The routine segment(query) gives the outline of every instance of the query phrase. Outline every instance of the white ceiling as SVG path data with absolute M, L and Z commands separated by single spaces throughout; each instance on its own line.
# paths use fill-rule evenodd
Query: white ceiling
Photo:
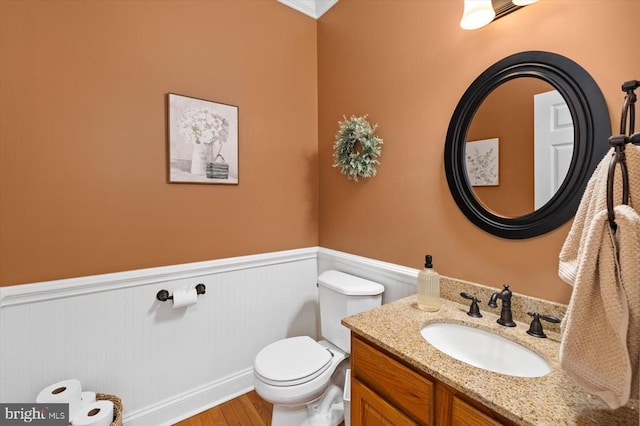
M 334 5 L 336 4 L 338 0 L 278 0 L 279 2 L 284 4 L 290 7 L 315 19 L 317 19 L 321 16 Z

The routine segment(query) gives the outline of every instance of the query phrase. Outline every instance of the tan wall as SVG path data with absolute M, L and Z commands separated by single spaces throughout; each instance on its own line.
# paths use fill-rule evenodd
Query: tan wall
M 469 222 L 457 207 L 449 192 L 443 167 L 443 148 L 449 120 L 460 97 L 476 76 L 501 58 L 520 51 L 535 50 L 551 51 L 571 58 L 587 70 L 600 86 L 607 100 L 614 129 L 618 128 L 622 100 L 621 83 L 626 80 L 640 78 L 640 28 L 637 24 L 640 8 L 638 0 L 543 0 L 505 17 L 480 30 L 466 32 L 458 27 L 463 1 L 376 1 L 342 0 L 318 22 L 319 102 L 320 246 L 327 247 L 416 268 L 421 267 L 424 253 L 433 253 L 436 270 L 443 274 L 496 286 L 509 282 L 514 291 L 563 302 L 569 300 L 570 288 L 557 277 L 558 253 L 569 229 L 569 224 L 543 236 L 525 240 L 506 240 L 484 232 Z M 332 144 L 341 116 L 369 114 L 370 121 L 379 124 L 378 134 L 385 140 L 378 177 L 358 183 L 349 181 L 332 166 Z
M 534 172 L 534 110 L 533 95 L 554 89 L 548 82 L 535 78 L 518 78 L 502 84 L 490 93 L 483 101 L 475 113 L 467 132 L 467 141 L 495 138 L 499 138 L 499 186 L 477 186 L 473 188 L 476 197 L 490 210 L 501 216 L 508 217 L 517 217 L 533 212 L 535 203 Z
M 342 0 L 317 22 L 313 20 L 274 1 L 231 0 L 182 2 L 0 1 L 0 286 L 318 245 L 418 268 L 426 251 L 432 253 L 440 273 L 497 286 L 509 281 L 515 291 L 566 302 L 571 290 L 557 278 L 557 256 L 570 224 L 543 236 L 523 241 L 505 240 L 485 233 L 468 222 L 451 199 L 444 174 L 442 157 L 447 125 L 460 96 L 478 74 L 504 56 L 524 50 L 549 50 L 576 60 L 595 78 L 606 96 L 615 130 L 618 126 L 621 103 L 620 82 L 640 76 L 640 48 L 631 42 L 640 38 L 634 17 L 640 15 L 640 3 L 635 0 L 543 0 L 475 32 L 458 29 L 462 1 L 382 1 Z M 166 184 L 166 94 L 170 91 L 240 106 L 240 186 Z M 385 141 L 378 178 L 350 183 L 331 166 L 331 147 L 341 115 L 369 114 Z M 318 162 L 320 175 L 320 224 L 318 220 Z
M 275 1 L 228 0 L 208 1 L 0 1 L 0 285 L 7 285 L 111 272 L 317 245 L 318 216 L 317 141 L 317 22 Z M 166 94 L 172 92 L 239 106 L 239 186 L 179 184 L 167 184 Z

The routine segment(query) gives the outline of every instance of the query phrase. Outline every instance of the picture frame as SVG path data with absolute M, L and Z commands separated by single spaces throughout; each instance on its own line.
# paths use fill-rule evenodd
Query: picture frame
M 232 184 L 239 184 L 238 166 L 238 106 L 171 93 L 168 93 L 168 183 Z
M 481 140 L 471 141 L 467 141 L 465 151 L 466 170 L 469 181 L 472 186 L 499 186 L 499 138 L 490 138 Z

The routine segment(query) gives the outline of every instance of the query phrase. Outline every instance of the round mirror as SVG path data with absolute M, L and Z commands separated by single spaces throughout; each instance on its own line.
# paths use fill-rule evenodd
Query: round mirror
M 519 239 L 541 235 L 563 224 L 574 215 L 589 178 L 609 148 L 608 138 L 611 134 L 609 116 L 604 97 L 592 77 L 576 63 L 565 57 L 548 52 L 530 51 L 512 55 L 496 63 L 480 75 L 465 92 L 456 108 L 449 126 L 445 148 L 445 169 L 449 186 L 455 201 L 463 212 L 474 224 L 495 235 L 506 238 Z

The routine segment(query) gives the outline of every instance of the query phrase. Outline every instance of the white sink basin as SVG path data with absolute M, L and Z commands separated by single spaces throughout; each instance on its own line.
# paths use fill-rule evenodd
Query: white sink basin
M 541 356 L 521 345 L 496 334 L 475 328 L 457 324 L 445 323 L 431 323 L 422 328 L 421 334 L 429 343 L 441 351 L 456 359 L 476 367 L 502 374 L 521 377 L 539 377 L 547 375 L 551 370 L 551 365 Z

